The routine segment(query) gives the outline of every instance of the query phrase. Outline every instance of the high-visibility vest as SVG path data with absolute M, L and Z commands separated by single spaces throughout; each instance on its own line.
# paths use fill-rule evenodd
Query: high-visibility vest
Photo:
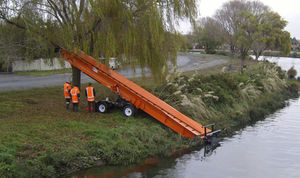
M 91 102 L 95 101 L 94 90 L 94 88 L 92 87 L 87 87 L 86 90 L 87 95 L 87 99 L 90 103 Z
M 71 97 L 70 92 L 69 92 L 71 89 L 71 85 L 69 83 L 65 83 L 64 86 L 64 95 L 66 99 L 70 99 Z
M 79 103 L 78 93 L 79 95 L 80 93 L 79 88 L 77 87 L 73 87 L 71 91 L 72 101 L 72 103 Z

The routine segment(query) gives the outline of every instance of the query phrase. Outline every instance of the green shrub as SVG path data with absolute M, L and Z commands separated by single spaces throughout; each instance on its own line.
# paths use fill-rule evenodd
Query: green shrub
M 237 127 L 262 118 L 266 115 L 283 106 L 285 102 L 279 102 L 285 100 L 280 93 L 286 95 L 289 93 L 297 93 L 298 88 L 294 83 L 293 86 L 287 84 L 283 70 L 272 63 L 268 62 L 262 62 L 246 69 L 243 74 L 218 74 L 206 76 L 196 75 L 191 77 L 185 76 L 178 76 L 173 81 L 168 83 L 167 87 L 163 86 L 155 89 L 154 92 L 162 91 L 162 87 L 169 88 L 164 90 L 163 99 L 174 107 L 188 116 L 202 123 L 202 124 L 216 122 L 218 126 L 222 128 Z M 275 93 L 276 97 L 272 95 L 272 97 L 268 96 L 273 93 Z M 223 118 L 229 119 L 224 122 Z M 289 91 L 283 92 L 288 88 Z
M 7 164 L 3 162 L 0 162 L 0 177 L 6 178 L 10 178 L 19 177 L 16 175 L 18 175 L 15 165 Z
M 7 153 L 3 152 L 5 153 L 0 153 L 0 162 L 3 163 L 8 164 L 12 164 L 13 163 L 15 158 L 14 157 L 14 156 L 8 153 Z
M 231 54 L 231 52 L 230 51 L 218 50 L 217 50 L 215 54 L 220 55 L 226 56 L 230 56 Z
M 293 68 L 295 67 L 291 67 L 287 72 L 288 78 L 291 79 L 295 79 L 295 78 L 297 74 L 297 71 Z

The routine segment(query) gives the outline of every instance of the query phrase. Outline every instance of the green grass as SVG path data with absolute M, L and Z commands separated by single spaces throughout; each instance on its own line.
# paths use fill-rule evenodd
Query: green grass
M 60 69 L 58 70 L 54 70 L 38 71 L 31 71 L 19 72 L 15 72 L 15 74 L 22 75 L 26 75 L 41 76 L 53 75 L 57 74 L 70 73 L 72 72 L 72 69 Z
M 108 165 L 127 165 L 137 163 L 151 157 L 162 157 L 169 156 L 177 150 L 201 145 L 201 139 L 185 139 L 143 112 L 139 112 L 136 117 L 125 118 L 120 110 L 115 109 L 106 114 L 94 113 L 88 113 L 85 109 L 87 105 L 83 91 L 78 114 L 65 109 L 62 86 L 0 93 L 0 177 L 55 177 L 64 175 L 77 170 L 94 166 L 100 161 Z M 241 82 L 253 84 L 257 90 L 261 85 L 261 80 L 253 81 L 255 74 L 262 72 L 260 68 L 254 68 L 241 75 L 236 74 L 232 75 L 226 74 L 207 76 L 198 76 L 197 80 L 189 81 L 190 77 L 177 78 L 173 83 L 185 84 L 181 92 L 189 98 L 201 97 L 208 92 L 213 91 L 213 95 L 217 96 L 219 100 L 211 98 L 203 98 L 205 107 L 201 108 L 197 107 L 181 106 L 182 96 L 173 95 L 179 88 L 173 88 L 169 85 L 158 86 L 151 80 L 142 78 L 134 79 L 135 82 L 155 93 L 185 114 L 201 123 L 206 124 L 216 122 L 218 128 L 227 128 L 228 135 L 242 125 L 250 123 L 282 106 L 284 100 L 288 98 L 290 93 L 297 93 L 297 89 L 292 92 L 289 88 L 296 88 L 296 83 L 289 84 L 285 89 L 286 93 L 282 94 L 282 90 L 266 91 L 254 100 L 242 99 L 241 92 L 244 86 L 238 87 Z M 112 99 L 116 97 L 113 93 L 99 84 L 95 85 L 97 95 L 96 100 L 100 100 L 108 96 Z M 80 87 L 85 88 L 86 84 Z M 197 90 L 198 86 L 202 91 Z
M 0 130 L 0 177 L 41 177 L 39 176 L 51 177 L 56 176 L 93 165 L 96 161 L 101 160 L 110 165 L 121 164 L 125 165 L 134 163 L 153 156 L 167 156 L 171 154 L 173 150 L 188 147 L 190 140 L 184 139 L 162 125 L 155 120 L 141 112 L 137 117 L 126 118 L 119 109 L 115 109 L 106 114 L 94 113 L 88 113 L 84 110 L 86 106 L 85 97 L 82 96 L 78 114 L 64 109 L 63 89 L 59 87 L 51 87 L 49 88 L 35 89 L 22 91 L 1 93 L 0 102 L 1 109 Z M 109 91 L 97 84 L 96 89 L 98 94 L 104 96 L 108 95 L 113 96 Z M 101 99 L 100 95 L 97 100 Z
M 188 51 L 191 52 L 200 52 L 205 53 L 205 50 L 203 49 L 192 49 Z

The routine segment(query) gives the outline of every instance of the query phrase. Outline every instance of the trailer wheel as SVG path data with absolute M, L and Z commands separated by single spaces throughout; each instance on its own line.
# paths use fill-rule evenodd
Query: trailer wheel
M 98 110 L 100 113 L 104 113 L 107 112 L 108 107 L 107 103 L 103 102 L 101 102 L 98 106 Z
M 123 109 L 123 114 L 127 117 L 129 117 L 134 116 L 136 110 L 134 106 L 130 105 L 126 105 Z

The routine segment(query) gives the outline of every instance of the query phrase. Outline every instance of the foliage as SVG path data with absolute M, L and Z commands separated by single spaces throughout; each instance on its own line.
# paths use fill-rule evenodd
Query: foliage
M 278 13 L 271 11 L 269 7 L 258 1 L 252 1 L 234 0 L 223 4 L 222 8 L 217 11 L 215 15 L 215 19 L 221 24 L 226 40 L 230 47 L 232 55 L 236 54 L 238 49 L 241 59 L 244 60 L 247 55 L 249 50 L 252 49 L 257 59 L 262 54 L 264 50 L 269 49 L 279 49 L 284 55 L 288 55 L 291 49 L 291 45 L 290 36 L 289 32 L 284 31 L 287 22 L 281 18 L 281 17 Z
M 218 55 L 226 56 L 230 56 L 232 54 L 228 51 L 224 50 L 217 50 L 215 54 Z
M 287 24 L 287 22 L 281 18 L 281 17 L 278 13 L 272 12 L 267 12 L 263 14 L 259 20 L 258 25 L 258 31 L 254 34 L 258 37 L 257 38 L 253 44 L 252 47 L 257 60 L 260 55 L 261 55 L 265 49 L 279 49 L 282 53 L 282 55 L 287 55 L 290 53 L 291 47 L 290 34 L 287 32 L 283 30 Z
M 179 48 L 180 52 L 186 52 L 189 50 L 187 49 L 192 49 L 193 47 L 191 41 L 192 40 L 189 40 L 187 35 L 179 35 L 179 39 L 180 43 L 179 44 Z
M 146 114 L 141 112 L 135 117 L 125 118 L 117 108 L 106 114 L 94 113 L 87 114 L 85 110 L 86 104 L 81 100 L 78 113 L 66 111 L 64 106 L 63 91 L 61 87 L 46 88 L 0 93 L 0 176 L 5 177 L 59 177 L 74 171 L 97 165 L 127 165 L 137 163 L 151 157 L 162 157 L 169 156 L 176 150 L 198 146 L 202 143 L 199 139 L 185 139 Z M 152 91 L 179 110 L 202 124 L 217 123 L 217 128 L 226 128 L 225 134 L 231 133 L 242 125 L 260 119 L 267 114 L 284 105 L 284 100 L 292 93 L 298 93 L 295 82 L 291 84 L 287 83 L 279 68 L 270 63 L 258 63 L 241 74 L 222 74 L 210 76 L 203 76 L 196 74 L 191 77 L 181 75 L 179 71 L 174 75 L 168 75 L 166 84 L 157 87 Z M 103 94 L 97 96 L 96 100 L 100 100 L 107 96 L 115 96 L 107 89 L 95 85 L 96 91 Z M 140 79 L 138 83 L 144 85 L 150 90 L 155 85 L 152 80 Z
M 264 51 L 263 54 L 263 56 L 267 56 L 282 57 L 287 57 L 284 55 L 279 51 Z M 288 57 L 295 58 L 300 58 L 300 53 L 294 52 L 292 53 L 290 53 Z
M 7 70 L 3 69 L 1 70 L 7 71 L 12 62 L 16 60 L 25 60 L 25 59 L 29 61 L 33 59 L 40 58 L 50 58 L 53 54 L 53 50 L 49 49 L 49 47 L 47 43 L 31 36 L 30 34 L 23 30 L 2 21 L 0 24 L 0 64 L 3 63 Z M 13 19 L 20 23 L 25 23 L 20 19 Z
M 170 60 L 175 64 L 176 53 L 178 50 L 178 36 L 176 31 L 174 25 L 178 20 L 186 18 L 193 21 L 196 16 L 196 0 L 162 0 L 158 1 L 154 0 L 141 0 L 137 1 L 119 0 L 78 0 L 72 1 L 50 0 L 6 0 L 1 2 L 0 7 L 0 17 L 7 22 L 25 30 L 36 37 L 45 39 L 55 46 L 60 46 L 72 50 L 75 48 L 79 49 L 96 58 L 103 57 L 107 60 L 113 57 L 130 62 L 134 68 L 138 63 L 143 67 L 149 66 L 155 78 L 160 79 L 161 74 L 167 71 L 162 69 L 166 65 L 166 61 Z M 74 68 L 73 75 L 73 80 L 76 84 L 80 84 L 80 72 Z M 25 25 L 19 23 L 15 21 L 16 17 L 21 17 Z
M 208 54 L 212 54 L 216 53 L 216 50 L 217 46 L 221 45 L 223 40 L 223 38 L 220 25 L 217 21 L 212 18 L 206 17 L 208 18 L 202 18 L 197 25 L 194 30 L 193 34 L 197 43 L 204 46 L 205 48 L 205 52 Z
M 277 101 L 271 97 L 271 93 L 278 93 L 286 90 L 290 87 L 285 78 L 284 72 L 278 67 L 271 63 L 264 62 L 246 69 L 243 74 L 235 74 L 231 75 L 227 74 L 221 74 L 208 76 L 194 75 L 190 77 L 180 75 L 165 85 L 158 88 L 154 91 L 158 96 L 188 116 L 204 124 L 217 123 L 218 127 L 231 129 L 241 124 L 249 123 L 249 121 L 258 119 L 257 116 L 261 115 L 263 116 L 278 107 L 283 107 L 282 103 L 273 104 Z M 261 105 L 265 105 L 264 101 L 270 104 L 270 106 L 264 106 L 264 110 L 259 109 Z M 279 94 L 276 98 L 282 100 L 283 96 Z M 297 94 L 297 90 L 291 93 Z M 259 105 L 256 105 L 258 101 Z
M 288 78 L 291 79 L 295 79 L 296 75 L 297 77 L 297 71 L 293 68 L 295 67 L 291 67 L 287 72 Z
M 160 156 L 170 156 L 174 150 L 178 150 L 200 144 L 201 140 L 192 140 L 183 138 L 171 130 L 160 124 L 156 120 L 141 112 L 137 117 L 131 118 L 127 118 L 117 109 L 113 109 L 110 113 L 102 114 L 97 113 L 87 114 L 85 110 L 86 105 L 85 102 L 80 103 L 80 112 L 74 113 L 65 110 L 64 105 L 63 93 L 60 87 L 50 87 L 52 88 L 37 89 L 21 91 L 6 92 L 1 94 L 0 99 L 0 177 L 58 177 L 80 169 L 87 168 L 98 164 L 115 165 L 126 165 L 140 162 L 149 157 Z M 95 85 L 97 92 L 104 94 L 97 96 L 97 100 L 103 99 L 100 97 L 112 96 L 112 93 L 103 88 Z M 153 79 L 150 84 L 148 79 L 146 84 L 153 85 Z
M 251 46 L 253 42 L 253 38 L 254 34 L 257 30 L 256 19 L 253 14 L 252 14 L 248 12 L 242 12 L 244 11 L 240 12 L 240 18 L 237 19 L 235 23 L 236 23 L 238 28 L 236 32 L 233 36 L 236 41 L 236 45 L 240 51 L 241 59 L 244 60 L 245 60 L 246 57 Z

